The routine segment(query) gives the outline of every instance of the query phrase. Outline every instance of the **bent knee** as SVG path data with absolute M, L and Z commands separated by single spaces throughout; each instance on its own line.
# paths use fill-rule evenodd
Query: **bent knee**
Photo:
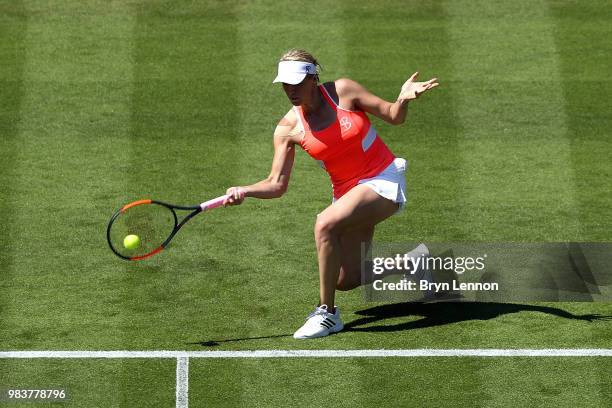
M 323 238 L 339 234 L 338 223 L 330 219 L 323 216 L 317 217 L 314 227 L 314 233 L 316 238 Z

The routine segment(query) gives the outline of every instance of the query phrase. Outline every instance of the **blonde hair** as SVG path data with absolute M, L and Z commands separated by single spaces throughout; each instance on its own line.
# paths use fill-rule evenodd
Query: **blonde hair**
M 314 56 L 310 53 L 302 49 L 293 48 L 287 51 L 280 57 L 279 62 L 284 61 L 300 61 L 312 63 L 316 66 L 316 74 L 314 74 L 317 83 L 319 83 L 319 74 L 322 70 L 322 66 L 318 62 Z

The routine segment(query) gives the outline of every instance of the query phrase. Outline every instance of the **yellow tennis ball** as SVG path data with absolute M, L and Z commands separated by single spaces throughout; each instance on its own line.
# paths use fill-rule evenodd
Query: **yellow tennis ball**
M 140 240 L 139 236 L 131 234 L 127 235 L 124 239 L 123 244 L 126 249 L 131 249 L 129 250 L 136 249 L 140 244 Z

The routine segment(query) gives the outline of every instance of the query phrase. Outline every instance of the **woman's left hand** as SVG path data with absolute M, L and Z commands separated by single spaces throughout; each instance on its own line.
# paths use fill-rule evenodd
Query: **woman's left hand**
M 412 100 L 417 98 L 421 94 L 439 85 L 437 82 L 437 78 L 430 79 L 429 81 L 423 82 L 414 82 L 419 72 L 415 72 L 402 86 L 398 100 Z

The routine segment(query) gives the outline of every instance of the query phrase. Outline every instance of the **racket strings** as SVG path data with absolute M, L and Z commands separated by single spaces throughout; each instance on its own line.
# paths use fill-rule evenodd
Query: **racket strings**
M 170 209 L 164 206 L 156 204 L 145 204 L 132 207 L 119 214 L 114 221 L 111 226 L 109 238 L 112 246 L 119 254 L 127 258 L 131 258 L 143 256 L 148 254 L 159 248 L 172 232 L 176 222 L 176 217 L 174 212 Z M 125 247 L 124 242 L 125 238 L 130 235 L 137 235 L 140 241 L 137 245 Z

